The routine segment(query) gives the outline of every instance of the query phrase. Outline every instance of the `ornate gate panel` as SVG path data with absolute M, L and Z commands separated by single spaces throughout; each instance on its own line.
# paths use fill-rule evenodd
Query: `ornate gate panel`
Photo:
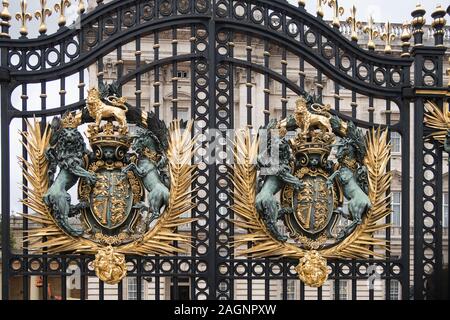
M 439 298 L 443 295 L 442 279 L 448 270 L 448 218 L 445 226 L 444 188 L 442 136 L 429 136 L 440 129 L 439 125 L 425 125 L 427 100 L 433 100 L 445 116 L 450 91 L 444 82 L 444 56 L 449 37 L 442 8 L 433 12 L 433 26 L 427 29 L 435 41 L 431 46 L 423 39 L 425 10 L 418 6 L 413 12 L 412 26 L 375 25 L 372 19 L 361 28 L 355 7 L 349 11 L 347 22 L 342 22 L 337 1 L 328 1 L 334 13 L 332 22 L 325 20 L 321 1 L 315 17 L 306 11 L 304 0 L 295 5 L 283 0 L 122 0 L 100 1 L 88 6 L 86 1 L 58 1 L 55 14 L 49 18 L 50 6 L 46 1 L 29 4 L 21 0 L 17 6 L 3 0 L 0 46 L 1 54 L 2 235 L 2 299 L 69 299 L 75 291 L 79 299 L 244 299 L 380 299 Z M 167 123 L 174 119 L 193 120 L 192 136 L 198 141 L 192 163 L 198 168 L 189 189 L 195 193 L 195 207 L 182 217 L 194 219 L 190 225 L 175 226 L 177 234 L 192 236 L 192 247 L 179 254 L 127 255 L 127 278 L 110 286 L 95 277 L 94 256 L 89 254 L 34 252 L 29 243 L 17 245 L 37 225 L 17 213 L 34 215 L 34 210 L 18 202 L 26 198 L 30 180 L 19 178 L 16 157 L 30 161 L 29 147 L 18 147 L 19 135 L 15 132 L 30 130 L 26 121 L 39 120 L 42 124 L 51 123 L 55 117 L 84 109 L 88 89 L 117 82 L 117 97 L 124 96 L 138 112 L 152 112 Z M 234 222 L 240 219 L 235 204 L 235 169 L 226 157 L 234 151 L 229 130 L 248 128 L 254 131 L 270 124 L 272 119 L 283 120 L 293 114 L 297 97 L 310 94 L 319 105 L 330 105 L 329 113 L 365 132 L 379 128 L 386 130 L 394 155 L 386 164 L 386 171 L 392 171 L 393 182 L 384 194 L 391 197 L 395 215 L 386 215 L 381 224 L 394 224 L 375 230 L 375 239 L 388 240 L 388 246 L 365 258 L 344 259 L 340 256 L 328 258 L 328 281 L 321 287 L 312 289 L 299 280 L 295 268 L 299 259 L 262 257 L 250 250 L 258 243 L 250 240 L 235 247 L 235 241 L 249 232 Z M 333 192 L 323 197 L 311 197 L 298 204 L 315 208 L 317 202 L 337 198 Z M 309 176 L 303 177 L 318 188 L 326 186 L 328 176 Z M 78 9 L 78 14 L 67 16 L 70 3 Z M 299 226 L 310 211 L 300 210 Z M 169 243 L 175 247 L 184 245 L 176 238 Z M 32 10 L 38 10 L 36 21 L 30 22 Z M 17 21 L 12 21 L 12 11 L 18 11 Z M 140 125 L 139 120 L 131 119 L 130 124 Z M 241 248 L 251 253 L 241 256 Z M 402 40 L 394 44 L 395 34 Z M 310 234 L 326 229 L 324 225 Z M 287 233 L 277 224 L 280 233 Z M 374 250 L 372 241 L 367 247 Z

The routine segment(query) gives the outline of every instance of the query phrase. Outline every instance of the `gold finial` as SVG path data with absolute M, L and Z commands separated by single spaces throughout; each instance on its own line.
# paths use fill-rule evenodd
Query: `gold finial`
M 20 3 L 20 7 L 21 11 L 22 12 L 16 13 L 16 20 L 21 22 L 20 34 L 24 37 L 28 36 L 28 30 L 26 25 L 27 21 L 31 21 L 32 20 L 32 16 L 31 14 L 27 12 L 27 4 L 26 0 L 21 0 Z
M 305 0 L 298 0 L 298 4 L 300 7 L 304 7 L 305 5 Z
M 446 19 L 444 18 L 446 14 L 445 8 L 444 10 L 441 6 L 442 5 L 438 5 L 435 10 L 431 15 L 433 19 L 432 24 L 431 23 L 433 30 L 434 28 L 435 45 L 437 46 L 441 46 L 443 45 L 444 35 L 445 34 L 444 27 L 446 23 Z
M 343 15 L 344 13 L 344 9 L 343 7 L 339 7 L 338 0 L 328 0 L 328 4 L 332 9 L 333 7 L 333 21 L 332 23 L 333 27 L 338 28 L 340 27 L 340 24 L 339 17 Z
M 351 32 L 351 37 L 352 41 L 358 41 L 358 35 L 357 30 L 362 28 L 362 23 L 356 19 L 356 7 L 353 5 L 351 9 L 351 15 L 347 20 L 348 23 L 351 24 L 352 34 Z
M 317 16 L 322 18 L 324 16 L 324 12 L 323 9 L 322 4 L 326 4 L 327 0 L 317 0 Z
M 84 0 L 78 0 L 79 3 L 78 8 L 78 12 L 79 14 L 83 14 L 86 10 L 84 2 Z
M 3 29 L 5 29 L 0 32 L 0 37 L 9 38 L 10 38 L 8 31 L 8 29 L 10 26 L 11 14 L 10 16 L 9 9 L 9 1 L 7 0 L 3 0 L 2 2 L 3 8 L 0 14 L 0 17 L 2 21 L 0 23 L 1 28 Z
M 395 34 L 391 33 L 391 25 L 389 21 L 386 23 L 385 24 L 385 30 L 381 37 L 382 40 L 385 41 L 385 47 L 384 52 L 387 54 L 393 53 L 392 52 L 391 42 L 395 39 Z
M 368 47 L 370 50 L 374 50 L 375 48 L 375 46 L 374 39 L 378 37 L 379 36 L 379 32 L 376 30 L 375 29 L 373 18 L 372 16 L 369 16 L 368 23 L 364 28 L 363 31 L 368 34 L 368 39 L 369 37 L 368 43 Z
M 0 14 L 1 19 L 5 21 L 8 25 L 9 27 L 9 20 L 11 20 L 11 16 L 9 12 L 9 5 L 10 5 L 8 0 L 3 0 L 2 2 L 3 8 L 2 12 Z
M 404 57 L 409 57 L 410 55 L 409 50 L 410 44 L 410 40 L 412 36 L 410 30 L 410 24 L 409 22 L 405 22 L 402 26 L 402 32 L 401 37 L 402 45 L 401 43 L 402 48 L 402 52 L 401 56 Z
M 402 29 L 401 40 L 404 42 L 409 42 L 410 38 L 411 39 L 410 24 L 408 21 L 405 21 L 402 25 Z
M 40 20 L 40 24 L 39 31 L 40 34 L 44 34 L 47 32 L 46 17 L 47 17 L 51 16 L 52 12 L 47 6 L 46 8 L 47 2 L 47 0 L 40 0 L 41 10 L 35 12 L 35 15 L 36 19 Z
M 415 9 L 413 10 L 412 15 L 413 16 L 412 25 L 413 27 L 417 27 L 417 31 L 420 32 L 420 30 L 423 34 L 423 32 L 421 29 L 426 22 L 426 20 L 424 17 L 424 16 L 426 12 L 424 8 L 423 8 L 421 4 L 417 4 Z
M 66 22 L 65 12 L 65 8 L 66 8 L 70 7 L 71 3 L 70 0 L 60 0 L 58 4 L 57 2 L 54 7 L 54 8 L 56 12 L 60 12 L 60 16 L 58 21 L 58 25 L 61 27 L 65 26 Z
M 423 41 L 423 33 L 424 33 L 423 29 L 422 29 L 426 22 L 426 20 L 424 16 L 426 12 L 426 10 L 419 4 L 417 4 L 415 10 L 413 10 L 411 14 L 413 18 L 411 23 L 412 27 L 412 31 L 414 38 L 414 45 L 417 46 L 421 46 Z

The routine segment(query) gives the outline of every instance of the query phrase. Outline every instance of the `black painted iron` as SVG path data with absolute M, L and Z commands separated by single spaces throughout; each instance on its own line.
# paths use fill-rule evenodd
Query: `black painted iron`
M 153 71 L 154 106 L 155 114 L 160 115 L 160 69 L 172 65 L 172 78 L 177 79 L 177 64 L 189 61 L 191 78 L 191 116 L 196 122 L 193 134 L 209 129 L 219 129 L 224 137 L 225 130 L 234 128 L 234 86 L 237 69 L 244 70 L 243 77 L 247 83 L 246 123 L 251 128 L 253 108 L 264 113 L 267 125 L 273 102 L 270 97 L 271 82 L 281 83 L 282 99 L 281 105 L 282 117 L 286 117 L 288 90 L 296 94 L 303 94 L 305 86 L 305 62 L 316 68 L 317 95 L 321 96 L 321 82 L 326 77 L 334 82 L 336 96 L 333 112 L 363 128 L 382 126 L 399 133 L 402 138 L 401 151 L 402 225 L 400 257 L 388 256 L 383 260 L 330 261 L 330 279 L 335 280 L 334 297 L 339 300 L 339 280 L 350 280 L 352 284 L 352 299 L 358 298 L 357 281 L 369 278 L 362 270 L 374 264 L 382 270 L 380 275 L 386 282 L 387 298 L 391 281 L 400 281 L 403 299 L 409 299 L 413 290 L 415 299 L 438 298 L 440 278 L 442 274 L 442 230 L 440 223 L 442 212 L 442 153 L 437 144 L 426 145 L 422 142 L 427 133 L 423 123 L 424 97 L 416 95 L 416 88 L 425 87 L 424 78 L 429 75 L 436 80 L 433 87 L 445 90 L 442 78 L 444 48 L 417 46 L 412 49 L 412 58 L 397 58 L 361 49 L 319 18 L 281 0 L 189 0 L 185 1 L 169 0 L 114 0 L 83 15 L 78 28 L 61 28 L 57 33 L 35 39 L 0 39 L 1 58 L 0 79 L 1 86 L 2 204 L 2 298 L 10 298 L 10 277 L 20 277 L 23 282 L 23 299 L 29 299 L 29 283 L 32 275 L 42 277 L 44 299 L 51 299 L 47 295 L 48 277 L 61 277 L 62 299 L 66 298 L 67 265 L 75 264 L 81 269 L 81 300 L 88 297 L 88 277 L 95 274 L 90 267 L 93 257 L 76 255 L 31 255 L 26 248 L 20 253 L 12 253 L 9 242 L 11 202 L 8 186 L 11 180 L 10 151 L 17 142 L 10 140 L 10 126 L 12 119 L 43 118 L 82 108 L 84 97 L 85 69 L 97 63 L 99 83 L 103 81 L 104 57 L 115 50 L 118 62 L 123 59 L 123 46 L 134 40 L 136 53 L 143 50 L 141 39 L 149 34 L 153 36 L 154 62 L 143 62 L 140 53 L 136 54 L 135 67 L 131 73 L 126 73 L 122 64 L 117 64 L 117 79 L 121 87 L 134 80 L 136 85 L 136 106 L 141 107 L 142 75 Z M 190 284 L 189 299 L 232 299 L 236 297 L 236 280 L 243 280 L 246 285 L 241 288 L 251 301 L 255 280 L 264 280 L 265 298 L 270 299 L 271 281 L 281 281 L 281 299 L 287 299 L 288 280 L 298 279 L 293 269 L 297 262 L 289 260 L 237 258 L 230 244 L 235 232 L 228 219 L 233 219 L 231 191 L 230 168 L 220 164 L 210 164 L 199 168 L 199 176 L 191 185 L 198 190 L 197 202 L 202 205 L 192 211 L 192 216 L 200 220 L 192 224 L 193 247 L 191 255 L 166 257 L 127 257 L 131 266 L 128 275 L 137 279 L 137 288 L 148 281 L 155 283 L 155 300 L 163 297 L 160 287 L 163 276 L 171 279 L 173 299 L 187 298 L 180 296 L 179 281 L 188 277 Z M 413 155 L 410 149 L 410 101 L 414 101 L 414 174 L 415 178 L 414 243 L 414 281 L 410 282 L 410 160 Z M 299 58 L 299 82 L 289 80 L 285 63 L 277 71 L 270 67 L 270 47 L 278 47 L 283 61 L 289 53 Z M 374 99 L 385 99 L 387 112 L 393 104 L 399 108 L 400 120 L 393 124 L 388 116 L 385 123 L 374 123 Z M 252 74 L 262 74 L 264 78 L 264 102 L 262 106 L 252 105 Z M 60 106 L 47 105 L 46 83 L 62 78 Z M 78 74 L 80 102 L 70 104 L 65 101 L 65 92 L 77 87 L 65 87 L 64 78 Z M 30 103 L 27 99 L 27 84 L 41 83 L 40 110 L 30 110 Z M 352 90 L 352 115 L 340 113 L 339 91 L 344 89 Z M 190 53 L 180 53 L 177 46 L 179 39 L 177 33 L 181 28 L 190 30 Z M 164 31 L 171 33 L 172 57 L 160 58 L 161 35 Z M 369 120 L 358 119 L 357 94 L 369 97 Z M 263 63 L 254 60 L 252 44 L 258 40 L 264 43 Z M 177 80 L 173 80 L 172 117 L 178 118 Z M 16 88 L 21 88 L 22 102 L 21 110 L 13 106 L 10 97 Z M 235 56 L 237 39 L 246 43 L 244 58 Z M 424 212 L 422 199 L 430 199 L 435 205 L 434 212 Z M 433 170 L 437 179 L 426 184 L 424 180 L 424 170 Z M 436 68 L 423 74 L 424 60 L 431 60 Z M 431 217 L 435 223 L 431 228 L 424 226 L 425 217 Z M 99 298 L 104 299 L 105 288 L 100 282 Z M 423 188 L 431 185 L 434 194 L 426 195 Z M 415 67 L 414 88 L 411 84 L 410 71 Z M 119 299 L 123 298 L 123 283 L 118 286 Z M 300 299 L 305 297 L 304 285 L 300 284 Z M 427 155 L 435 160 L 431 164 L 423 162 Z M 425 250 L 433 251 L 433 258 L 426 258 Z M 322 290 L 318 289 L 318 298 L 322 299 Z M 137 299 L 143 298 L 138 288 Z M 369 290 L 370 298 L 374 298 L 373 290 Z M 9 29 L 2 24 L 2 33 Z

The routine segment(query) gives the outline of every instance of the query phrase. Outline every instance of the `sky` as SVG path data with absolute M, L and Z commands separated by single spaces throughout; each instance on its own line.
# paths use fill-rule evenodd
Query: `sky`
M 419 2 L 415 0 L 338 0 L 340 6 L 344 7 L 345 12 L 341 19 L 344 20 L 350 15 L 350 9 L 353 4 L 357 9 L 357 18 L 363 22 L 367 21 L 367 16 L 372 15 L 376 23 L 383 23 L 389 21 L 395 23 L 401 23 L 411 20 L 411 12 Z M 11 189 L 13 194 L 11 198 L 11 209 L 16 212 L 21 212 L 21 205 L 15 199 L 20 198 L 20 194 L 16 191 L 19 185 L 21 178 L 19 174 L 11 174 Z M 19 31 L 20 23 L 13 18 L 19 10 L 19 0 L 10 0 L 10 12 L 13 17 L 12 22 L 13 26 L 10 31 L 11 36 L 16 39 L 19 35 Z M 421 2 L 427 11 L 426 15 L 427 23 L 431 22 L 431 14 L 438 4 L 442 4 L 445 9 L 448 5 L 450 0 L 425 0 Z M 77 16 L 77 2 L 73 1 L 72 6 L 66 10 L 68 25 L 75 21 Z M 48 18 L 49 34 L 56 31 L 58 12 L 53 12 L 52 16 Z M 12 144 L 15 144 L 17 140 L 20 121 L 13 122 L 10 128 Z M 29 24 L 29 37 L 32 38 L 38 36 L 38 21 L 33 18 L 33 22 Z M 306 10 L 315 16 L 317 0 L 306 0 Z M 28 12 L 34 13 L 40 6 L 40 1 L 36 0 L 28 0 Z M 15 156 L 11 156 L 11 172 L 14 173 L 20 172 Z M 332 9 L 327 5 L 323 5 L 326 20 L 332 20 Z M 12 98 L 14 104 L 20 103 L 20 94 L 17 90 Z M 39 96 L 39 84 L 35 93 L 32 88 L 28 93 L 29 97 Z M 60 1 L 54 0 L 47 0 L 47 6 L 53 9 L 55 3 Z M 71 84 L 70 81 L 66 83 L 67 88 L 76 86 L 76 83 Z M 58 104 L 59 100 L 57 93 L 53 99 L 54 103 Z M 297 5 L 297 0 L 287 0 L 292 4 Z M 52 105 L 51 98 L 49 95 L 48 103 Z M 447 20 L 450 20 L 447 15 Z

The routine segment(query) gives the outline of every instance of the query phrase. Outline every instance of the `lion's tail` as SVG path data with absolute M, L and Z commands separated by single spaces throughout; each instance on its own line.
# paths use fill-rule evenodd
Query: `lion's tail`
M 127 106 L 122 104 L 120 104 L 116 106 L 122 109 L 126 112 L 128 112 L 128 110 L 129 110 Z
M 310 106 L 311 111 L 316 114 L 324 116 L 328 118 L 331 118 L 331 115 L 329 111 L 330 111 L 331 107 L 330 105 L 323 105 L 316 103 L 315 103 Z
M 125 101 L 121 98 L 112 97 L 108 97 L 107 99 L 109 103 L 111 103 L 113 106 L 118 107 L 122 109 L 126 112 L 128 112 L 128 108 L 125 104 Z

